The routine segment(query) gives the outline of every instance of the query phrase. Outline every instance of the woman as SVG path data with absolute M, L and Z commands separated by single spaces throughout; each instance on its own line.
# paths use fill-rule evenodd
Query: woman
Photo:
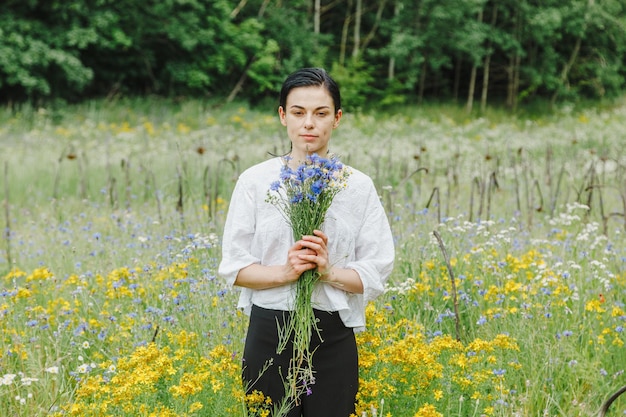
M 278 180 L 283 163 L 295 170 L 311 153 L 327 158 L 332 132 L 338 126 L 342 116 L 340 93 L 337 84 L 322 68 L 304 68 L 289 75 L 282 86 L 278 111 L 280 121 L 286 128 L 291 144 L 291 152 L 284 157 L 275 157 L 251 167 L 242 173 L 234 189 L 224 230 L 222 260 L 218 271 L 229 283 L 242 288 L 238 305 L 250 316 L 243 357 L 243 378 L 247 392 L 260 391 L 278 405 L 285 395 L 284 380 L 293 351 L 288 347 L 277 355 L 278 333 L 293 307 L 296 281 L 304 271 L 316 268 L 321 277 L 313 293 L 312 300 L 321 336 L 313 334 L 311 340 L 312 362 L 316 381 L 293 406 L 288 417 L 346 417 L 355 412 L 355 399 L 358 387 L 358 358 L 354 332 L 365 328 L 365 304 L 383 292 L 384 284 L 392 269 L 394 257 L 394 246 L 387 218 L 371 179 L 352 167 L 346 188 L 336 195 L 327 213 L 322 229 L 294 242 L 291 228 L 275 206 L 265 200 L 272 182 Z

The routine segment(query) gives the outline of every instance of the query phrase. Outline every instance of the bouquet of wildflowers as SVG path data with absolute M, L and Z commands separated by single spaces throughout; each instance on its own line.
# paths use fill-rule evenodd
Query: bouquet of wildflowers
M 268 195 L 267 201 L 275 205 L 283 215 L 291 227 L 294 239 L 298 240 L 305 235 L 312 235 L 314 230 L 319 229 L 324 221 L 328 209 L 337 193 L 346 187 L 350 171 L 333 155 L 327 159 L 315 154 L 306 157 L 306 161 L 293 170 L 286 164 L 282 167 L 279 180 L 272 183 Z M 312 353 L 309 348 L 312 332 L 318 331 L 311 301 L 314 286 L 319 278 L 319 273 L 315 270 L 304 271 L 296 285 L 296 296 L 294 310 L 285 329 L 280 329 L 278 352 L 284 350 L 289 339 L 293 334 L 293 355 L 287 379 L 288 397 L 297 402 L 302 393 L 310 393 L 310 386 L 315 381 L 311 363 Z

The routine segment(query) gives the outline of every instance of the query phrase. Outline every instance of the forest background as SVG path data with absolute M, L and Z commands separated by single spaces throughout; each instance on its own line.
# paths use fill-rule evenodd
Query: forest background
M 247 317 L 235 308 L 239 292 L 215 275 L 221 254 L 220 238 L 234 183 L 242 170 L 273 154 L 287 153 L 290 143 L 276 117 L 277 93 L 284 76 L 301 66 L 324 66 L 341 83 L 345 112 L 331 148 L 346 163 L 371 175 L 387 211 L 396 244 L 396 262 L 384 294 L 367 307 L 368 330 L 358 334 L 360 373 L 358 417 L 500 417 L 523 416 L 577 417 L 626 415 L 626 395 L 611 397 L 626 391 L 626 211 L 625 97 L 626 5 L 624 0 L 379 1 L 181 0 L 1 0 L 0 9 L 0 410 L 11 416 L 268 416 L 267 400 L 243 392 L 240 375 Z
M 537 98 L 555 101 L 606 98 L 621 94 L 626 82 L 626 7 L 622 0 L 494 0 L 429 0 L 411 1 L 389 0 L 176 0 L 154 1 L 132 0 L 5 0 L 0 8 L 0 102 L 9 103 L 75 102 L 96 97 L 138 96 L 155 95 L 180 98 L 191 97 L 230 101 L 240 97 L 254 104 L 273 96 L 287 73 L 304 66 L 324 66 L 339 80 L 349 109 L 362 108 L 367 102 L 388 105 L 433 99 L 459 101 L 471 110 L 477 100 L 482 110 L 489 102 L 515 109 L 519 104 Z

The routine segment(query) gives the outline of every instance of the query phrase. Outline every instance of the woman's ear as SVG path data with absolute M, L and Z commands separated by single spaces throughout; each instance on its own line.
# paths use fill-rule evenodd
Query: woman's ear
M 335 114 L 335 118 L 333 126 L 333 128 L 337 128 L 339 126 L 340 120 L 342 116 L 342 111 L 340 108 Z
M 283 126 L 286 126 L 286 115 L 284 110 L 282 106 L 279 106 L 278 108 L 278 112 L 280 121 Z

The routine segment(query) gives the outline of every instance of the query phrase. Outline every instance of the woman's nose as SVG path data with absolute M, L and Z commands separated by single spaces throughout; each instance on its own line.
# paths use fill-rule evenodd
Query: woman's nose
M 304 124 L 305 128 L 310 128 L 314 127 L 313 115 L 311 114 L 307 114 L 305 117 L 305 119 Z

